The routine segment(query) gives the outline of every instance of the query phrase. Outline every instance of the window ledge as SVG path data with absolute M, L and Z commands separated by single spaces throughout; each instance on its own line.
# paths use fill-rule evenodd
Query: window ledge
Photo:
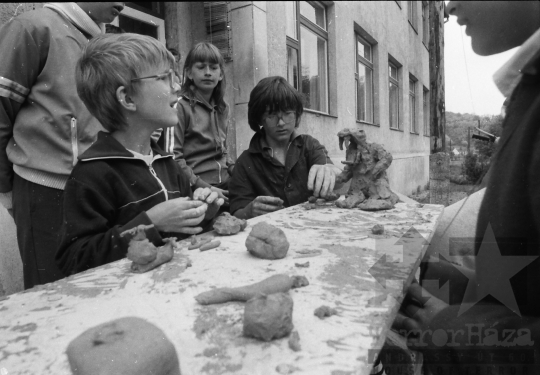
M 359 120 L 356 120 L 356 123 L 369 126 L 380 127 L 380 124 L 371 123 Z
M 430 138 L 430 135 L 428 134 L 424 134 L 424 137 Z
M 420 133 L 418 132 L 410 132 L 410 134 L 416 135 L 420 135 Z
M 318 111 L 310 109 L 304 108 L 304 112 L 307 113 L 309 113 L 314 115 L 317 117 L 324 116 L 322 117 L 338 118 L 338 116 L 332 115 L 331 114 Z
M 403 134 L 404 130 L 397 128 L 390 127 L 389 129 L 395 131 L 402 132 Z

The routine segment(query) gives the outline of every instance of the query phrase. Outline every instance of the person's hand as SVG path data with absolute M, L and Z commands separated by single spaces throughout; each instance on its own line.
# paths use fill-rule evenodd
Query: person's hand
M 282 209 L 283 207 L 283 200 L 277 197 L 265 196 L 258 196 L 251 202 L 246 207 L 248 218 L 252 218 Z
M 334 166 L 330 164 L 324 165 L 313 165 L 309 171 L 308 180 L 308 190 L 313 191 L 313 196 L 318 197 L 324 197 L 334 190 L 335 183 L 336 177 L 336 171 L 334 170 Z
M 229 193 L 229 191 L 227 190 L 220 189 L 216 187 L 211 187 L 210 189 L 218 194 L 218 198 L 222 198 L 224 201 L 224 203 L 228 203 L 229 201 L 229 197 L 228 199 Z
M 193 194 L 193 199 L 198 200 L 204 202 L 208 204 L 208 208 L 205 215 L 205 219 L 213 218 L 218 211 L 221 206 L 224 202 L 224 199 L 219 197 L 218 193 L 212 190 L 215 188 L 197 188 Z
M 399 313 L 393 323 L 392 328 L 400 332 L 405 330 L 409 346 L 413 346 L 419 339 L 418 334 L 421 335 L 429 329 L 432 321 L 436 315 L 450 305 L 432 295 L 415 281 L 410 286 Z
M 203 220 L 209 205 L 199 200 L 191 200 L 188 198 L 184 197 L 169 200 L 156 205 L 146 212 L 148 216 L 158 231 L 167 232 L 175 232 L 187 234 L 196 234 L 202 231 L 202 227 L 195 227 Z

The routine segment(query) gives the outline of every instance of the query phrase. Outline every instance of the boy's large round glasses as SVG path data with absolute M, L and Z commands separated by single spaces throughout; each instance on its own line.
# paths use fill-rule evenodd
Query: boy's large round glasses
M 174 73 L 173 69 L 171 69 L 166 73 L 164 73 L 150 76 L 134 78 L 130 80 L 132 81 L 130 82 L 153 78 L 160 79 L 167 77 L 168 77 L 169 84 L 171 88 L 174 88 Z
M 276 126 L 278 123 L 280 118 L 285 124 L 290 124 L 296 120 L 296 112 L 292 111 L 288 111 L 288 112 L 283 113 L 279 116 L 276 114 L 270 114 L 265 117 L 265 120 L 268 126 Z

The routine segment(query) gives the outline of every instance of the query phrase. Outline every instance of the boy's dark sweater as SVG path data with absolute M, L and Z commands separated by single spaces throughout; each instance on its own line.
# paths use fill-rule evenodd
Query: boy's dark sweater
M 514 275 L 507 275 L 504 281 L 511 283 L 511 289 L 499 296 L 504 302 L 490 296 L 460 315 L 460 305 L 451 306 L 437 315 L 430 326 L 434 330 L 441 329 L 446 332 L 463 330 L 465 334 L 455 336 L 452 345 L 432 346 L 426 358 L 434 373 L 438 373 L 441 355 L 446 355 L 454 366 L 447 367 L 461 373 L 470 370 L 471 360 L 467 354 L 479 350 L 492 357 L 487 365 L 493 373 L 500 373 L 499 365 L 512 363 L 510 350 L 515 349 L 533 359 L 534 364 L 527 368 L 523 367 L 515 368 L 516 373 L 540 373 L 540 84 L 540 52 L 522 69 L 523 77 L 511 97 L 498 150 L 491 167 L 491 172 L 477 222 L 477 238 L 483 238 L 490 224 L 496 241 L 496 248 L 492 242 L 488 247 L 481 248 L 482 241 L 477 241 L 476 253 L 489 249 L 488 257 L 493 257 L 497 247 L 503 257 L 498 260 L 503 263 L 503 269 L 509 269 L 514 262 L 511 257 L 505 261 L 503 256 L 512 256 L 517 260 L 524 260 L 525 256 L 536 258 Z M 476 274 L 483 286 L 496 285 L 496 277 L 505 277 L 494 272 L 494 266 L 479 255 L 476 262 Z M 492 346 L 477 345 L 477 337 L 467 335 L 471 327 L 477 331 L 480 326 L 484 332 L 492 326 L 498 333 L 500 342 Z M 512 343 L 517 337 L 527 335 L 531 339 L 522 338 L 519 345 L 506 346 L 505 339 Z M 514 296 L 521 316 L 510 310 Z M 521 363 L 517 356 L 514 363 Z M 493 293 L 497 294 L 498 290 L 494 288 Z
M 192 196 L 188 179 L 174 160 L 172 154 L 165 153 L 152 141 L 152 149 L 155 157 L 150 168 L 143 160 L 137 158 L 108 133 L 100 132 L 97 140 L 86 152 L 81 155 L 66 185 L 64 200 L 64 220 L 61 243 L 55 261 L 66 276 L 121 259 L 126 256 L 128 242 L 120 236 L 122 232 L 142 224 L 146 225 L 153 224 L 145 212 L 159 203 L 175 198 Z M 184 238 L 188 235 L 173 233 L 159 233 L 155 228 L 148 232 L 149 239 L 156 247 L 163 244 L 162 238 L 171 237 Z M 165 187 L 165 193 L 159 181 Z

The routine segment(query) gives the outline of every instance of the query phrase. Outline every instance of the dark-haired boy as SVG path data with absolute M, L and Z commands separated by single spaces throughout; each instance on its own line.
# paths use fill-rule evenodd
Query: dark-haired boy
M 238 158 L 229 186 L 230 198 L 230 210 L 236 217 L 247 219 L 305 202 L 309 196 L 324 197 L 336 188 L 335 178 L 341 172 L 331 161 L 324 146 L 311 136 L 297 133 L 303 109 L 302 99 L 297 92 L 283 77 L 275 76 L 262 79 L 251 92 L 248 107 L 248 121 L 251 129 L 256 132 L 250 143 L 249 149 Z
M 202 231 L 197 225 L 205 219 L 212 219 L 223 201 L 208 189 L 197 189 L 194 194 L 200 200 L 191 200 L 192 194 L 189 181 L 170 154 L 163 152 L 150 137 L 155 130 L 177 125 L 176 105 L 179 86 L 174 80 L 173 70 L 174 58 L 160 42 L 148 36 L 126 33 L 97 37 L 89 43 L 77 65 L 76 72 L 77 91 L 83 102 L 109 133 L 99 132 L 97 141 L 81 156 L 66 185 L 64 201 L 64 221 L 61 246 L 55 258 L 64 274 L 69 275 L 126 257 L 128 243 L 119 233 L 142 224 L 155 226 L 146 233 L 149 239 L 156 247 L 163 244 L 162 237 L 176 236 L 182 238 Z

